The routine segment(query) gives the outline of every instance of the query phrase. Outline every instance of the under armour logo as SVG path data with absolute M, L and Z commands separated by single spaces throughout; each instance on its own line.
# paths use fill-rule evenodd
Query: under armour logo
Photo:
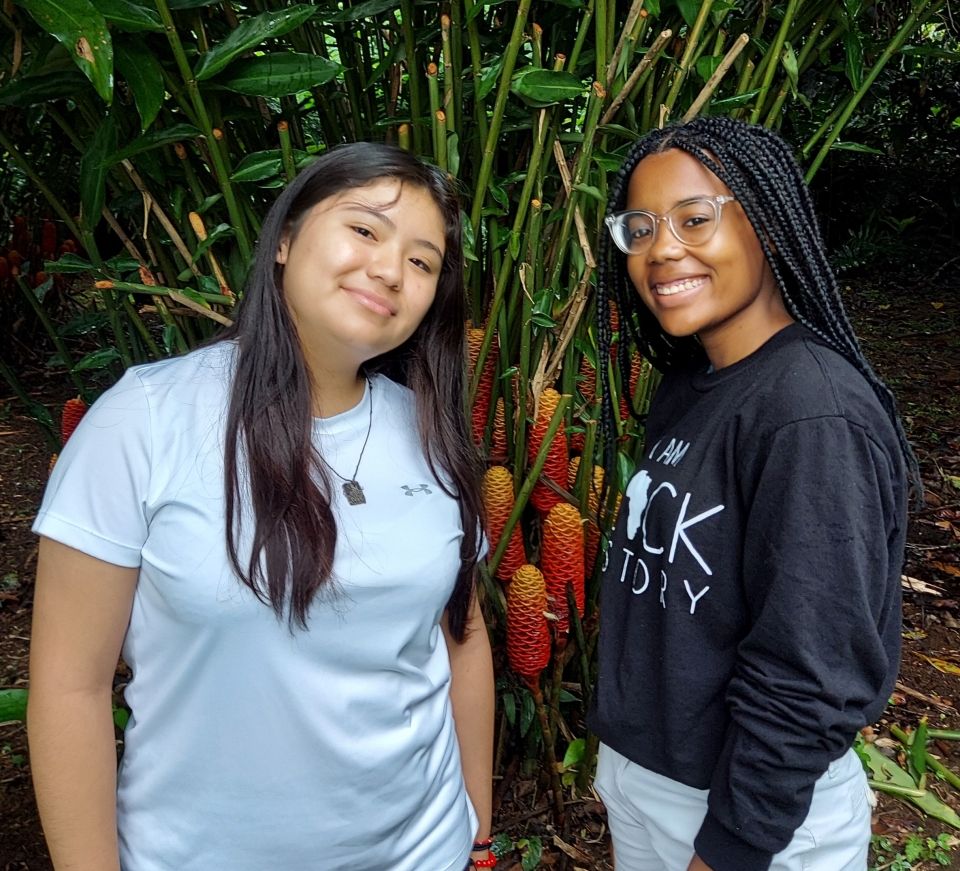
M 423 492 L 430 495 L 432 492 L 427 484 L 422 484 L 416 487 L 412 487 L 407 485 L 401 485 L 401 489 L 405 491 L 405 496 L 412 496 L 417 493 Z

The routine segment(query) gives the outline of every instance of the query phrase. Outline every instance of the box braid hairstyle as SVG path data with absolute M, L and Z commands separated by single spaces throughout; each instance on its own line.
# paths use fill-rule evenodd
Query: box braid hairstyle
M 894 397 L 866 360 L 842 304 L 835 275 L 829 263 L 810 194 L 788 144 L 780 136 L 763 127 L 716 116 L 651 131 L 633 145 L 617 173 L 609 195 L 606 215 L 625 210 L 629 177 L 646 156 L 677 148 L 696 158 L 729 188 L 749 218 L 790 314 L 859 370 L 872 388 L 896 429 L 916 503 L 922 498 L 922 486 L 916 460 L 898 416 Z M 602 232 L 599 247 L 597 312 L 599 360 L 609 360 L 613 338 L 612 315 L 614 306 L 619 314 L 620 339 L 616 344 L 616 356 L 622 384 L 629 384 L 631 342 L 662 372 L 707 359 L 696 337 L 669 337 L 643 303 L 627 275 L 626 258 L 606 232 Z M 608 366 L 600 364 L 601 398 L 601 429 L 604 445 L 604 463 L 609 475 L 615 469 L 617 430 Z M 628 402 L 632 416 L 640 418 L 631 395 Z

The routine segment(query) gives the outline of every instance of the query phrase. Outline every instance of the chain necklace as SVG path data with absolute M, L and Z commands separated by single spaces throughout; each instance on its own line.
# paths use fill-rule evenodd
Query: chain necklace
M 322 455 L 318 455 L 322 463 L 342 481 L 342 490 L 350 506 L 365 504 L 366 500 L 361 486 L 357 480 L 357 475 L 372 428 L 372 385 L 368 378 L 366 384 L 369 400 L 369 418 L 367 432 L 352 476 L 348 479 L 336 471 Z

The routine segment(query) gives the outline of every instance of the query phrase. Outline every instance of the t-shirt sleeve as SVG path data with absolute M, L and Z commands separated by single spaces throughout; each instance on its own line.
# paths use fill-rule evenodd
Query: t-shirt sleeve
M 731 722 L 710 788 L 708 813 L 695 842 L 698 854 L 714 869 L 745 871 L 767 868 L 773 855 L 786 846 L 808 813 L 815 782 L 851 745 L 857 731 L 879 715 L 896 674 L 899 646 L 900 606 L 899 565 L 891 566 L 892 541 L 902 540 L 903 468 L 862 428 L 840 417 L 829 416 L 789 424 L 775 433 L 751 475 L 754 487 L 745 536 L 743 587 L 752 627 L 738 648 L 737 664 L 726 695 Z
M 92 405 L 66 444 L 53 469 L 33 530 L 38 534 L 60 542 L 102 560 L 124 567 L 138 567 L 141 561 L 141 550 L 147 535 L 147 507 L 151 456 L 150 417 L 146 392 L 135 370 L 130 370 Z

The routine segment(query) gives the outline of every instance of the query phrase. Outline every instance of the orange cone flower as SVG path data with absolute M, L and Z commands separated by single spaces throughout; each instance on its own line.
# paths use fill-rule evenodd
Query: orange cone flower
M 572 584 L 578 615 L 583 616 L 585 598 L 584 589 L 584 537 L 582 521 L 579 511 L 568 503 L 562 502 L 552 507 L 544 522 L 541 552 L 541 568 L 545 581 L 549 607 L 558 618 L 556 626 L 558 636 L 565 636 L 569 629 L 569 617 L 567 593 L 567 586 Z
M 57 251 L 57 229 L 56 224 L 49 220 L 45 220 L 42 226 L 41 233 L 41 253 L 44 259 L 51 260 L 55 259 Z
M 87 405 L 79 396 L 66 401 L 63 408 L 61 423 L 61 438 L 63 445 L 67 442 L 87 410 Z
M 531 429 L 528 447 L 528 462 L 533 463 L 543 443 L 549 425 L 560 399 L 560 394 L 552 388 L 546 388 L 541 395 L 537 419 Z M 565 479 L 567 471 L 568 455 L 564 422 L 561 421 L 552 441 L 541 474 L 561 485 Z M 545 514 L 555 505 L 562 501 L 561 497 L 542 481 L 538 480 L 530 496 L 530 501 L 538 511 Z
M 495 551 L 500 541 L 505 525 L 515 505 L 512 475 L 504 466 L 493 466 L 485 473 L 482 484 L 482 495 L 485 509 L 486 529 L 490 555 Z M 514 527 L 506 549 L 495 574 L 501 581 L 508 581 L 526 560 L 519 522 Z
M 472 411 L 472 420 L 474 441 L 478 444 L 482 443 L 487 423 L 492 396 L 498 346 L 495 337 L 485 359 Z M 468 328 L 467 336 L 470 366 L 470 376 L 472 380 L 485 334 L 485 330 L 478 328 Z
M 604 469 L 598 465 L 593 466 L 593 479 L 590 485 L 587 504 L 590 516 L 586 521 L 584 529 L 584 566 L 587 573 L 592 571 L 596 558 L 600 541 L 600 531 L 593 518 L 599 515 L 599 500 L 604 481 Z M 568 477 L 568 486 L 570 490 L 574 491 L 581 458 L 577 457 L 570 461 Z
M 497 399 L 495 411 L 493 431 L 490 458 L 493 462 L 501 463 L 506 460 L 507 454 L 506 426 L 504 401 L 502 397 Z
M 516 571 L 508 588 L 507 603 L 507 653 L 511 668 L 531 685 L 535 685 L 542 670 L 548 663 L 550 656 L 550 635 L 545 612 L 547 608 L 547 596 L 544 578 L 540 571 L 532 565 L 525 564 Z

